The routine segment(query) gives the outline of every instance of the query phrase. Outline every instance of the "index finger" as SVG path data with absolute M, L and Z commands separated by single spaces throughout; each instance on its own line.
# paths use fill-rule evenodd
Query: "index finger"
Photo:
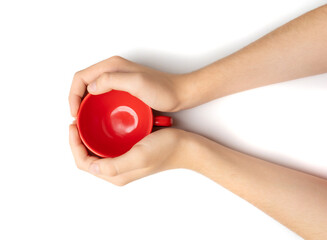
M 119 71 L 124 72 L 132 72 L 140 70 L 142 66 L 134 63 L 118 56 L 115 56 L 95 64 L 87 68 L 76 73 L 74 76 L 70 90 L 69 97 L 70 110 L 73 117 L 77 116 L 78 111 L 81 101 L 85 94 L 86 90 L 88 84 L 93 81 L 103 73 L 106 72 L 115 72 Z
M 79 136 L 76 124 L 71 124 L 69 128 L 69 141 L 73 156 L 76 164 L 79 169 L 87 171 L 88 167 L 92 164 L 91 163 L 100 158 L 94 156 L 90 156 L 87 151 L 87 150 L 81 141 L 81 140 Z

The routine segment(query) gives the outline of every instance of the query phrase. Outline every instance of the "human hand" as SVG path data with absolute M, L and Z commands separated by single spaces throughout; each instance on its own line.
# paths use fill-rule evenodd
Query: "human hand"
M 183 90 L 179 89 L 181 81 L 182 75 L 166 73 L 143 66 L 127 60 L 118 56 L 114 56 L 80 71 L 75 74 L 71 87 L 69 97 L 69 102 L 72 116 L 76 117 L 82 99 L 86 92 L 87 91 L 94 95 L 104 93 L 114 89 L 128 92 L 140 99 L 152 108 L 159 111 L 173 112 L 180 110 L 180 106 Z
M 180 130 L 172 128 L 168 128 L 156 131 L 147 136 L 133 146 L 127 153 L 115 158 L 99 158 L 95 156 L 90 156 L 87 150 L 81 141 L 77 129 L 76 124 L 70 124 L 70 135 L 69 140 L 72 151 L 77 167 L 92 174 L 116 185 L 122 186 L 130 182 L 161 171 L 177 168 L 188 168 L 191 157 L 195 155 L 191 153 L 189 143 L 193 134 Z
M 76 117 L 80 106 L 81 101 L 87 91 L 93 94 L 99 94 L 107 92 L 113 89 L 117 90 L 126 91 L 142 100 L 152 108 L 161 111 L 177 111 L 181 109 L 181 104 L 184 100 L 182 84 L 185 75 L 170 74 L 158 71 L 132 62 L 117 56 L 103 61 L 76 73 L 74 77 L 70 92 L 69 99 L 70 107 L 72 116 Z M 76 124 L 70 125 L 70 143 L 77 167 L 81 169 L 92 173 L 99 177 L 104 179 L 117 185 L 123 185 L 129 182 L 153 173 L 173 168 L 181 168 L 185 167 L 186 153 L 189 151 L 183 146 L 187 135 L 185 131 L 174 129 L 163 129 L 149 135 L 139 142 L 129 151 L 120 157 L 103 159 L 89 155 L 79 136 Z

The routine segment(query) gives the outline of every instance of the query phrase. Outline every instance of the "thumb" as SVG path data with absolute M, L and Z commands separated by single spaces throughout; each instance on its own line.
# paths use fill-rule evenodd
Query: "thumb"
M 104 177 L 107 176 L 113 177 L 122 174 L 139 169 L 147 167 L 150 162 L 147 160 L 148 156 L 146 151 L 142 151 L 142 149 L 138 148 L 132 148 L 131 150 L 124 154 L 115 158 L 109 158 L 97 159 L 90 165 L 89 170 L 90 172 Z
M 142 85 L 143 80 L 143 76 L 142 73 L 136 73 L 116 72 L 105 72 L 107 73 L 102 73 L 98 78 L 89 84 L 87 88 L 88 92 L 92 94 L 92 95 L 96 95 L 104 93 L 113 90 L 117 90 L 124 91 L 128 92 L 133 95 L 136 95 L 138 89 L 140 89 Z

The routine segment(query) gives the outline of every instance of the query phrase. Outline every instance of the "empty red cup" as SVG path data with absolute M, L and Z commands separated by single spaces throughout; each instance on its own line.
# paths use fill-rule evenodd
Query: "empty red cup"
M 151 133 L 153 126 L 165 126 L 167 127 L 172 125 L 172 118 L 165 116 L 153 116 L 152 109 L 139 99 L 126 92 L 113 90 L 100 95 L 94 95 L 88 94 L 83 100 L 80 107 L 77 118 L 77 125 L 80 137 L 85 146 L 93 153 L 101 157 L 116 157 L 121 155 L 128 151 L 135 144 L 146 136 Z

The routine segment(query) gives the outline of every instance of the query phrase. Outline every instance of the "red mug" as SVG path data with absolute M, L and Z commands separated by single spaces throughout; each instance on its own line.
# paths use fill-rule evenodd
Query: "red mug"
M 132 148 L 135 144 L 146 136 L 151 133 L 153 126 L 163 126 L 168 127 L 172 125 L 172 118 L 165 116 L 153 116 L 152 109 L 139 99 L 126 92 L 114 90 L 100 95 L 94 95 L 88 94 L 81 103 L 77 118 L 77 125 L 80 137 L 85 146 L 93 153 L 101 157 L 116 157 L 123 154 Z

